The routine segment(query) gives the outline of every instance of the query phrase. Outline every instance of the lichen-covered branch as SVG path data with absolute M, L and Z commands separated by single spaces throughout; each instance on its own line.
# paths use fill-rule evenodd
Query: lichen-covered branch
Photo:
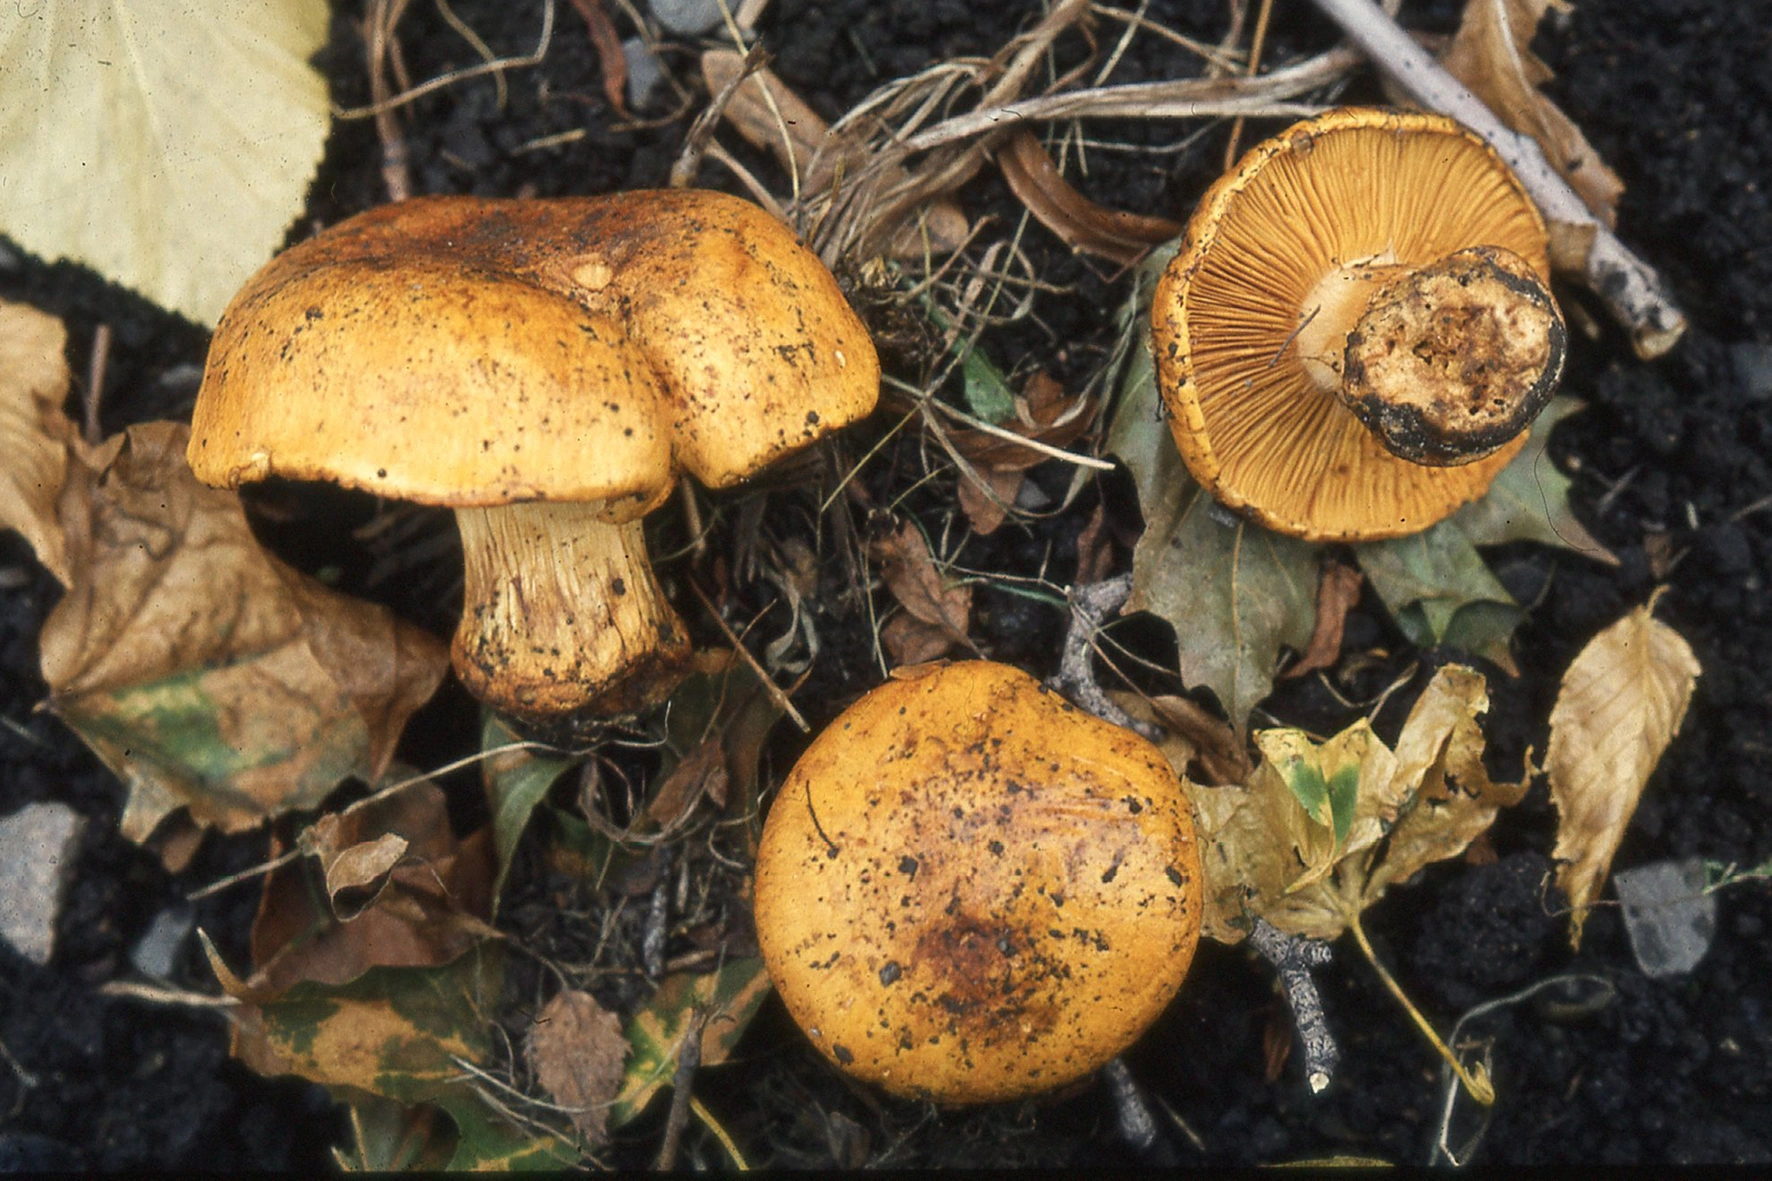
M 1288 1001 L 1304 1049 L 1306 1077 L 1313 1093 L 1321 1093 L 1331 1082 L 1339 1057 L 1339 1049 L 1330 1031 L 1310 969 L 1329 963 L 1333 953 L 1327 943 L 1285 934 L 1261 918 L 1256 918 L 1249 943 L 1274 966 Z

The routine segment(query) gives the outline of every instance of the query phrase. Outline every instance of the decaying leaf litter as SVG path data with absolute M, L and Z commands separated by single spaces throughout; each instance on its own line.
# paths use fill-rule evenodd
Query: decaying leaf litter
M 953 438 L 962 431 L 977 431 L 988 435 L 995 424 L 996 433 L 1038 437 L 1038 421 L 1026 410 L 1019 416 L 1020 428 L 1005 410 L 1012 407 L 1015 384 L 988 362 L 993 330 L 1002 331 L 1006 313 L 1011 323 L 1018 313 L 1024 316 L 1031 302 L 1029 295 L 1041 282 L 1033 273 L 1033 266 L 1021 255 L 1021 233 L 1004 240 L 976 243 L 982 264 L 974 272 L 961 265 L 950 265 L 945 272 L 938 269 L 927 290 L 934 305 L 921 308 L 938 329 L 937 347 L 931 350 L 939 367 L 959 372 L 959 406 L 953 406 L 929 397 L 925 391 L 939 387 L 933 379 L 921 385 L 906 381 L 916 417 L 903 420 L 912 425 L 901 433 L 906 439 L 920 427 L 923 439 L 925 465 L 909 491 L 940 489 L 942 481 L 955 481 L 953 486 L 976 485 L 997 490 L 989 481 L 989 475 L 1000 470 L 1014 470 L 1011 465 L 994 466 L 988 455 L 985 460 L 985 480 L 975 479 L 980 465 L 971 462 L 967 449 Z M 903 614 L 924 624 L 962 633 L 959 639 L 966 640 L 966 611 L 960 610 L 956 624 L 954 605 L 959 591 L 972 584 L 987 585 L 994 581 L 989 568 L 959 569 L 945 555 L 959 553 L 963 526 L 953 514 L 951 504 L 938 529 L 923 512 L 885 515 L 903 504 L 907 490 L 892 486 L 904 477 L 885 482 L 893 498 L 885 501 L 877 493 L 880 477 L 833 472 L 837 480 L 847 479 L 853 515 L 861 517 L 860 528 L 867 536 L 840 536 L 837 540 L 848 553 L 892 560 L 901 561 L 901 576 L 895 581 L 888 569 L 883 581 L 886 592 L 868 601 L 869 609 L 886 618 L 882 628 L 891 626 L 890 612 L 901 607 Z M 1385 593 L 1377 570 L 1389 569 L 1380 558 L 1359 554 L 1359 563 L 1385 602 L 1393 609 L 1405 637 L 1420 644 L 1442 639 L 1477 655 L 1506 655 L 1506 637 L 1514 618 L 1475 626 L 1471 634 L 1484 638 L 1482 644 L 1453 630 L 1461 613 L 1488 604 L 1507 607 L 1513 604 L 1506 591 L 1490 578 L 1491 587 L 1470 589 L 1471 582 L 1482 583 L 1482 568 L 1471 545 L 1511 539 L 1506 533 L 1490 533 L 1490 541 L 1480 541 L 1466 533 L 1461 539 L 1468 554 L 1460 566 L 1457 551 L 1445 558 L 1446 545 L 1425 546 L 1421 555 L 1397 557 L 1391 564 L 1398 572 L 1388 577 L 1403 588 L 1396 597 Z M 1264 695 L 1282 645 L 1301 651 L 1312 633 L 1313 619 L 1310 608 L 1317 573 L 1311 562 L 1296 562 L 1292 580 L 1303 592 L 1292 597 L 1304 605 L 1304 614 L 1286 616 L 1291 622 L 1282 639 L 1267 641 L 1271 646 L 1264 660 L 1259 650 L 1250 661 L 1239 636 L 1233 648 L 1254 671 L 1245 676 L 1246 685 L 1226 691 L 1209 675 L 1182 678 L 1187 688 L 1205 684 L 1216 692 L 1220 700 L 1241 699 L 1251 706 Z M 575 816 L 569 807 L 555 818 L 562 822 L 581 820 L 579 840 L 558 842 L 562 855 L 582 858 L 580 864 L 595 865 L 598 880 L 608 871 L 609 863 L 625 859 L 623 850 L 609 841 L 611 828 L 619 831 L 621 826 L 600 815 L 595 802 Z M 663 788 L 653 789 L 650 784 L 669 784 L 677 778 L 662 766 L 635 783 L 632 763 L 625 767 L 618 761 L 608 769 L 610 780 L 580 776 L 592 784 L 591 800 L 625 799 L 627 813 L 638 813 L 649 795 L 655 805 Z M 1069 29 L 1057 19 L 1064 8 L 1077 9 L 1073 6 L 1062 6 L 1046 24 L 1037 28 L 1017 47 L 1023 56 L 1008 56 L 1010 74 L 1020 62 L 1029 70 L 1043 46 L 1041 37 L 1054 38 Z M 459 1103 L 449 1107 L 463 1138 L 463 1151 L 488 1152 L 483 1142 L 488 1135 L 483 1106 L 468 1115 Z M 1036 602 L 1042 594 L 1048 602 L 1056 600 L 1065 587 L 1062 581 L 1052 579 L 1043 571 L 1015 589 Z M 984 167 L 982 152 L 967 150 L 942 164 L 949 178 Z M 768 550 L 789 550 L 788 541 L 765 538 L 765 545 L 737 551 L 737 567 L 747 559 L 754 563 L 768 563 Z M 839 220 L 830 241 L 867 243 L 869 232 Z M 1115 348 L 1123 354 L 1120 368 L 1129 373 L 1136 370 L 1136 337 L 1125 333 Z M 1063 504 L 1061 497 L 1078 495 L 1083 479 L 1073 479 L 1069 485 L 1047 480 L 1049 503 Z M 1247 619 L 1236 603 L 1246 593 L 1234 571 L 1229 579 L 1230 619 Z M 1555 519 L 1547 514 L 1538 528 L 1538 533 L 1553 532 L 1566 541 L 1577 535 L 1555 529 Z M 659 885 L 655 884 L 649 892 L 643 890 L 633 897 L 644 897 L 649 914 L 658 909 Z M 623 782 L 624 796 L 601 796 L 597 789 L 611 782 Z M 1137 659 L 1129 654 L 1108 652 L 1121 667 L 1135 668 Z M 1248 709 L 1233 709 L 1230 721 L 1239 726 L 1250 724 Z M 512 1113 L 511 1108 L 484 1097 L 488 1092 L 484 1088 L 476 1094 L 495 1111 Z M 982 533 L 975 511 L 962 503 L 965 521 Z M 1031 381 L 1027 383 L 1026 405 L 1033 406 L 1038 392 Z M 939 148 L 945 141 L 940 136 L 961 134 L 951 129 L 932 136 L 931 143 Z M 900 442 L 896 451 L 878 453 L 900 463 L 904 444 Z M 626 827 L 630 845 L 636 829 L 647 827 L 631 820 Z M 766 580 L 776 586 L 787 580 L 785 570 Z M 881 630 L 881 646 L 894 657 L 898 656 Z M 713 794 L 705 779 L 690 790 Z M 1418 623 L 1405 622 L 1404 611 L 1417 610 Z M 480 1132 L 473 1147 L 468 1144 L 470 1124 Z M 1449 583 L 1442 569 L 1452 562 L 1455 576 Z M 778 672 L 789 665 L 772 657 L 769 663 Z M 804 633 L 808 649 L 816 632 L 809 625 Z M 889 211 L 892 207 L 890 199 L 869 195 L 866 200 L 883 201 Z M 1120 383 L 1122 391 L 1129 391 L 1133 381 L 1129 375 Z M 1096 394 L 1104 393 L 1109 385 L 1104 373 Z M 941 461 L 945 456 L 959 474 L 943 469 Z M 784 647 L 775 653 L 793 659 L 793 650 Z M 1133 396 L 1123 392 L 1120 414 Z M 792 628 L 781 639 L 798 640 Z M 749 619 L 733 619 L 742 631 Z M 1334 817 L 1321 827 L 1335 831 Z M 997 503 L 991 507 L 1007 510 L 1012 504 Z M 508 1144 L 499 1151 L 514 1152 L 519 1149 Z M 645 946 L 647 932 L 642 930 L 639 944 Z M 375 847 L 386 851 L 390 846 L 385 841 Z M 688 880 L 679 867 L 678 882 Z M 1018 295 L 1015 284 L 1018 277 L 1022 285 Z M 1148 503 L 1144 506 L 1148 521 L 1151 511 Z M 862 217 L 857 223 L 864 227 L 869 223 Z M 941 84 L 957 85 L 951 78 Z M 681 812 L 674 805 L 666 812 Z M 893 184 L 907 183 L 892 177 Z M 1137 475 L 1137 465 L 1128 460 Z M 1072 465 L 1087 468 L 1087 462 Z M 747 773 L 755 779 L 754 767 Z M 684 756 L 680 746 L 675 755 Z M 782 196 L 777 203 L 788 204 Z M 900 588 L 916 588 L 902 593 Z M 796 609 L 795 623 L 801 619 Z M 714 596 L 717 603 L 724 593 Z M 1187 669 L 1185 653 L 1182 668 Z M 655 870 L 654 877 L 665 876 Z M 857 186 L 866 195 L 865 186 Z M 759 559 L 758 550 L 766 551 Z

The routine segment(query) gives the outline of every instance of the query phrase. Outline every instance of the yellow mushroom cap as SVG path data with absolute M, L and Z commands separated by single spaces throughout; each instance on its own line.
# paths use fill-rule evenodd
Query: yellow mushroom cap
M 830 1061 L 897 1094 L 955 1104 L 1007 1100 L 1052 1089 L 1091 1073 L 1125 1050 L 1173 998 L 1192 958 L 1201 920 L 1200 870 L 1190 805 L 1164 756 L 1140 736 L 1083 713 L 1018 669 L 988 662 L 965 662 L 880 686 L 852 705 L 816 739 L 789 774 L 769 813 L 758 855 L 755 896 L 757 935 L 771 976 L 792 1016 Z
M 1428 466 L 1395 456 L 1310 372 L 1298 346 L 1320 283 L 1338 270 L 1373 263 L 1421 268 L 1470 247 L 1495 247 L 1521 257 L 1542 283 L 1550 280 L 1544 221 L 1516 178 L 1480 137 L 1438 115 L 1351 108 L 1308 119 L 1256 147 L 1205 195 L 1153 297 L 1152 320 L 1154 358 L 1178 448 L 1194 476 L 1224 503 L 1277 530 L 1313 540 L 1360 540 L 1402 535 L 1424 529 L 1482 493 L 1524 443 L 1523 432 L 1484 457 L 1458 466 Z
M 195 411 L 190 459 L 200 479 L 230 486 L 274 475 L 327 480 L 397 498 L 458 506 L 537 500 L 626 500 L 611 516 L 630 516 L 659 501 L 685 469 L 714 487 L 736 483 L 772 460 L 870 411 L 878 393 L 878 365 L 869 337 L 823 266 L 779 221 L 748 202 L 715 192 L 688 190 L 549 200 L 422 198 L 370 210 L 292 248 L 268 264 L 233 300 L 218 325 Z

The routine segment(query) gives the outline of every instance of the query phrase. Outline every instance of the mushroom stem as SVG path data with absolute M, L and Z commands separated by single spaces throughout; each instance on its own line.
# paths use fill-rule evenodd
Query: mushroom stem
M 1295 344 L 1304 367 L 1320 390 L 1333 393 L 1392 454 L 1420 465 L 1455 466 L 1488 456 L 1526 429 L 1553 394 L 1563 363 L 1567 333 L 1556 305 L 1531 265 L 1512 252 L 1494 245 L 1464 249 L 1422 266 L 1403 265 L 1387 255 L 1339 266 L 1319 281 L 1303 302 Z
M 531 720 L 544 720 L 584 711 L 599 715 L 637 712 L 668 694 L 689 650 L 682 624 L 662 595 L 648 562 L 640 519 L 613 525 L 600 518 L 603 503 L 530 502 L 491 507 L 458 508 L 456 514 L 464 549 L 464 612 L 453 641 L 453 665 L 468 690 L 497 710 Z

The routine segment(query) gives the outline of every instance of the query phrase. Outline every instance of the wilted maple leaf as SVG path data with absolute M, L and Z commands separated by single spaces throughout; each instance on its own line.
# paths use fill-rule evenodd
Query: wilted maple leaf
M 609 1113 L 623 1080 L 623 1065 L 629 1050 L 620 1017 L 606 1010 L 590 993 L 568 988 L 555 995 L 538 1014 L 528 1033 L 527 1053 L 538 1082 L 570 1116 L 586 1145 L 593 1148 L 606 1140 Z
M 1294 730 L 1268 730 L 1255 736 L 1264 758 L 1244 788 L 1186 785 L 1200 821 L 1206 891 L 1204 934 L 1229 943 L 1243 938 L 1253 917 L 1261 917 L 1283 931 L 1326 940 L 1335 938 L 1391 886 L 1407 880 L 1427 864 L 1455 856 L 1492 823 L 1499 808 L 1519 801 L 1525 784 L 1492 783 L 1482 765 L 1483 739 L 1477 720 L 1489 705 L 1483 678 L 1474 670 L 1451 664 L 1437 671 L 1407 718 L 1394 750 L 1383 745 L 1363 719 L 1324 743 Z
M 0 472 L 0 529 L 16 529 L 29 542 L 41 563 L 64 585 L 71 581 L 57 508 L 75 432 L 61 409 L 71 378 L 65 359 L 66 331 L 59 319 L 30 307 L 0 300 L 0 452 L 8 457 Z
M 0 24 L 0 171 L 0 229 L 28 250 L 51 259 L 72 258 L 188 317 L 211 324 L 240 285 L 273 254 L 304 203 L 331 122 L 325 80 L 307 61 L 326 44 L 329 11 L 323 0 L 290 0 L 219 7 L 190 0 L 173 4 L 114 0 L 104 4 L 56 3 L 17 7 Z
M 1559 862 L 1557 881 L 1572 905 L 1571 942 L 1578 947 L 1587 908 L 1597 896 L 1648 779 L 1683 721 L 1701 668 L 1689 645 L 1675 630 L 1653 618 L 1653 600 L 1602 631 L 1581 650 L 1565 674 L 1551 717 L 1551 737 L 1544 765 L 1559 816 L 1558 839 L 1552 857 Z
M 1574 551 L 1612 566 L 1619 560 L 1593 537 L 1574 515 L 1567 495 L 1573 481 L 1553 464 L 1546 452 L 1553 428 L 1564 419 L 1586 408 L 1579 398 L 1563 395 L 1554 398 L 1533 422 L 1528 442 L 1497 476 L 1484 496 L 1462 507 L 1451 519 L 1474 546 L 1492 546 L 1518 541 L 1533 541 Z
M 1412 535 L 1356 544 L 1353 549 L 1363 572 L 1408 639 L 1421 648 L 1447 643 L 1491 660 L 1512 673 L 1514 667 L 1508 641 L 1526 614 L 1495 576 L 1457 523 L 1450 518 Z
M 1580 131 L 1538 87 L 1555 76 L 1549 67 L 1529 50 L 1538 24 L 1554 0 L 1468 0 L 1457 34 L 1440 59 L 1445 68 L 1467 86 L 1514 131 L 1532 137 L 1543 150 L 1549 163 L 1566 179 L 1594 215 L 1609 228 L 1615 227 L 1617 202 L 1623 191 L 1623 182 L 1608 168 Z
M 129 428 L 72 469 L 61 503 L 70 588 L 45 623 L 40 640 L 43 674 L 52 691 L 50 705 L 124 781 L 130 793 L 120 828 L 129 839 L 143 841 L 166 814 L 183 805 L 195 821 L 236 832 L 286 810 L 313 806 L 347 776 L 375 780 L 385 765 L 407 717 L 431 695 L 447 670 L 447 648 L 435 638 L 396 619 L 386 608 L 340 595 L 269 557 L 253 538 L 237 495 L 198 484 L 183 458 L 189 429 L 180 424 L 152 423 Z

